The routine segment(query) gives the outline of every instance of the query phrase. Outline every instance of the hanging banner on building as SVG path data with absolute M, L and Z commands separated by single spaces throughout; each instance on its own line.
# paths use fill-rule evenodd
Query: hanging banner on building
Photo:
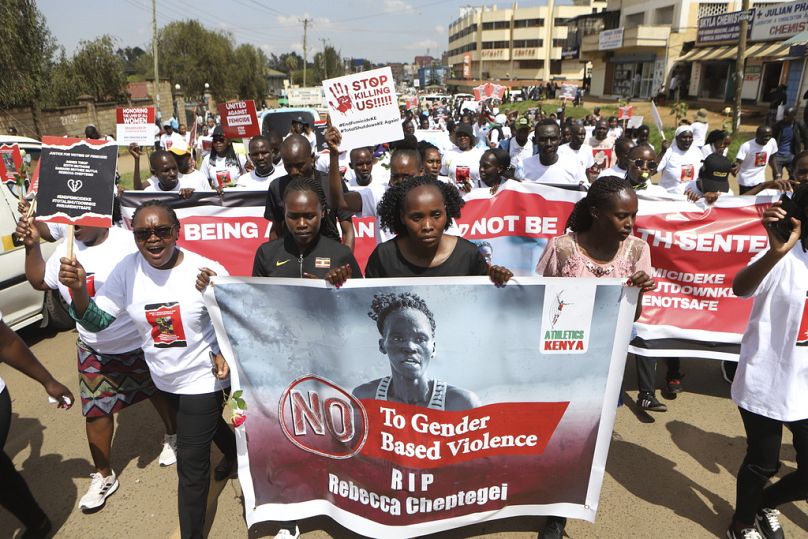
M 753 26 L 750 36 L 753 41 L 781 41 L 808 29 L 808 0 L 802 0 L 788 3 L 756 8 L 753 22 Z
M 735 298 L 731 292 L 731 282 L 735 274 L 767 245 L 766 234 L 760 222 L 760 214 L 774 199 L 770 197 L 743 197 L 721 196 L 714 206 L 705 207 L 674 195 L 663 201 L 639 192 L 640 202 L 635 234 L 648 242 L 659 289 L 642 297 L 645 307 L 642 318 L 637 325 L 640 338 L 632 350 L 640 355 L 726 359 L 736 360 L 740 341 L 752 302 Z M 466 195 L 461 217 L 449 231 L 475 243 L 483 256 L 491 263 L 508 267 L 516 276 L 531 276 L 550 238 L 563 234 L 573 206 L 586 193 L 552 186 L 508 181 L 492 196 L 488 189 L 476 189 Z M 267 240 L 270 223 L 263 218 L 265 193 L 228 190 L 222 198 L 214 193 L 195 193 L 190 199 L 180 199 L 175 194 L 125 192 L 121 200 L 125 223 L 129 221 L 135 208 L 145 200 L 156 198 L 170 202 L 181 221 L 180 246 L 222 263 L 232 275 L 251 275 L 254 255 L 259 245 Z M 375 218 L 354 218 L 355 242 L 354 254 L 363 269 L 379 235 Z
M 232 138 L 249 138 L 257 136 L 261 133 L 260 126 L 258 121 L 255 102 L 252 100 L 242 100 L 217 104 L 220 117 L 220 121 L 223 128 L 225 137 Z
M 749 22 L 747 35 L 748 39 L 751 35 L 755 10 L 739 11 L 698 18 L 697 44 L 708 44 L 737 43 L 740 36 L 740 25 L 742 20 L 747 19 Z
M 563 280 L 523 278 L 500 289 L 483 277 L 418 279 L 351 280 L 338 291 L 321 281 L 224 277 L 205 290 L 205 297 L 223 354 L 230 361 L 232 389 L 241 392 L 243 422 L 237 429 L 240 480 L 244 493 L 247 525 L 262 521 L 288 521 L 326 514 L 358 535 L 396 539 L 436 533 L 482 521 L 522 515 L 557 515 L 595 521 L 638 290 L 624 285 L 622 279 L 587 279 Z M 399 334 L 417 339 L 401 348 Z M 306 318 L 307 324 L 289 323 Z
M 605 50 L 616 49 L 622 47 L 623 41 L 623 28 L 614 29 L 601 31 L 599 35 L 599 43 L 598 50 Z
M 374 146 L 378 144 L 403 139 L 403 133 L 395 88 L 395 84 L 390 66 L 323 81 L 331 124 L 338 128 L 342 136 L 341 148 L 347 150 L 363 146 Z
M 5 183 L 16 183 L 18 175 L 22 174 L 23 164 L 23 160 L 19 145 L 14 144 L 10 145 L 0 145 L 0 180 Z
M 472 71 L 472 60 L 471 53 L 468 52 L 463 55 L 463 79 L 470 79 L 472 76 L 471 69 Z
M 143 146 L 149 146 L 153 145 L 155 132 L 157 128 L 155 124 L 156 113 L 154 107 L 120 107 L 116 108 L 116 140 L 119 146 L 128 146 L 133 143 Z
M 111 141 L 45 136 L 43 140 L 39 178 L 36 215 L 38 221 L 97 227 L 112 227 L 112 219 L 118 149 L 117 142 Z

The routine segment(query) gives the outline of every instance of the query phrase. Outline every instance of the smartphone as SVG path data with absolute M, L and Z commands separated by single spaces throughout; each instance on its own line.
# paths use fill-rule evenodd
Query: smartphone
M 767 227 L 772 230 L 779 239 L 784 242 L 787 242 L 791 234 L 793 226 L 791 222 L 792 217 L 799 219 L 801 218 L 801 213 L 800 209 L 788 195 L 782 194 L 780 200 L 781 208 L 787 213 L 786 217 L 776 222 L 767 224 Z

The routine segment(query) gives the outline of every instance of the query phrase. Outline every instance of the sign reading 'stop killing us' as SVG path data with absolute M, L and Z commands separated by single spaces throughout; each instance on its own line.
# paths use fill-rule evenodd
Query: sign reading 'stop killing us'
M 53 137 L 43 137 L 39 188 L 37 198 L 37 220 L 42 221 L 85 226 L 106 227 L 112 226 L 112 215 L 118 147 L 114 141 Z

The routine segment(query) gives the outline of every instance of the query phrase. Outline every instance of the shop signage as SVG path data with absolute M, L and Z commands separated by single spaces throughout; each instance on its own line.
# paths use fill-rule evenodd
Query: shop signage
M 514 49 L 514 58 L 532 58 L 537 56 L 537 48 L 528 48 L 526 49 Z
M 737 41 L 739 40 L 741 21 L 745 18 L 750 21 L 747 37 L 751 35 L 752 28 L 753 24 L 754 10 L 739 11 L 699 18 L 698 23 L 697 40 L 697 44 Z
M 495 59 L 496 60 L 508 60 L 510 57 L 510 51 L 507 49 L 485 49 L 480 51 L 481 53 L 481 58 L 487 60 Z
M 780 41 L 806 30 L 808 26 L 808 0 L 803 0 L 794 2 L 767 7 L 761 7 L 756 9 L 751 37 L 755 41 Z
M 617 28 L 619 29 L 606 30 L 602 31 L 599 36 L 599 43 L 598 50 L 605 50 L 616 49 L 622 47 L 623 41 L 623 28 Z

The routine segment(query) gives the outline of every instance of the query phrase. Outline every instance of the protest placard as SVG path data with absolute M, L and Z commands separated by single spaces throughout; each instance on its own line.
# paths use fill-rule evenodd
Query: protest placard
M 528 276 L 499 289 L 484 277 L 421 279 L 351 279 L 337 293 L 323 281 L 223 277 L 204 293 L 219 345 L 230 363 L 232 388 L 241 394 L 246 420 L 237 429 L 239 472 L 248 526 L 263 520 L 292 520 L 326 514 L 354 532 L 368 537 L 410 538 L 487 520 L 522 515 L 557 515 L 593 521 L 597 510 L 638 291 L 617 279 L 569 279 L 562 282 Z M 403 353 L 388 332 L 391 324 L 406 334 L 419 335 L 417 349 Z M 306 324 L 288 324 L 305 314 Z
M 633 114 L 633 105 L 626 105 L 618 107 L 618 120 L 622 120 L 631 118 Z
M 659 131 L 663 140 L 665 140 L 664 125 L 658 110 L 656 106 L 654 101 L 652 99 L 651 104 L 651 114 L 655 124 Z
M 20 149 L 16 143 L 12 145 L 4 145 L 0 146 L 0 178 L 2 182 L 15 183 L 17 180 L 17 175 L 22 172 L 23 161 Z
M 116 139 L 118 144 L 122 146 L 127 146 L 133 143 L 143 146 L 151 146 L 154 142 L 154 137 L 157 127 L 155 124 L 155 107 L 147 106 L 149 107 L 118 107 L 116 110 Z
M 110 227 L 112 223 L 112 216 L 118 148 L 117 143 L 112 141 L 54 137 L 47 136 L 43 138 L 39 186 L 37 198 L 37 220 L 64 224 L 100 227 Z
M 563 100 L 569 100 L 574 101 L 576 97 L 577 91 L 577 86 L 570 84 L 562 84 L 561 87 L 560 98 Z
M 363 146 L 373 146 L 377 144 L 403 139 L 403 133 L 395 90 L 395 83 L 390 67 L 386 67 L 323 81 L 332 125 L 338 129 L 342 135 L 341 150 L 349 150 Z
M 641 116 L 633 116 L 628 119 L 626 126 L 628 128 L 637 128 L 641 126 L 643 124 L 644 116 L 640 115 Z
M 260 135 L 260 126 L 258 121 L 255 102 L 252 100 L 242 100 L 223 103 L 218 103 L 218 109 L 220 116 L 220 121 L 224 131 L 224 135 L 229 138 L 247 138 Z

